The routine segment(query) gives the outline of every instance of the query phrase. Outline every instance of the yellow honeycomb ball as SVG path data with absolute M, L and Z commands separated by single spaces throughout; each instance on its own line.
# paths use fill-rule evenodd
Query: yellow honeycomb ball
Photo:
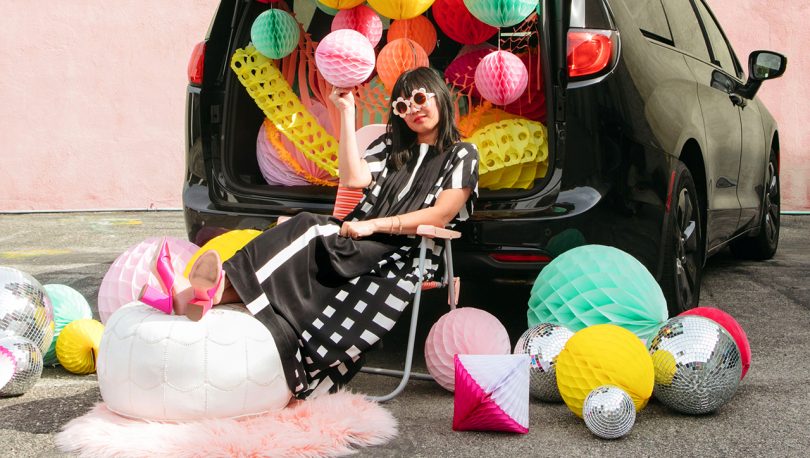
M 602 385 L 614 385 L 620 387 L 630 395 L 637 411 L 645 407 L 652 393 L 654 384 L 654 372 L 652 360 L 644 345 L 636 335 L 621 327 L 610 324 L 603 324 L 588 327 L 577 332 L 569 339 L 557 360 L 557 381 L 561 396 L 571 411 L 581 418 L 584 400 L 593 389 Z
M 381 15 L 388 18 L 398 20 L 409 19 L 420 15 L 426 11 L 434 2 L 434 0 L 368 0 L 369 5 Z
M 82 375 L 96 372 L 96 360 L 104 329 L 104 325 L 98 321 L 91 319 L 81 319 L 73 321 L 63 328 L 57 339 L 56 346 L 56 354 L 60 364 L 70 372 Z
M 185 268 L 184 275 L 188 277 L 191 267 L 198 257 L 204 252 L 210 250 L 216 250 L 223 262 L 231 257 L 240 249 L 252 240 L 262 233 L 262 231 L 250 229 L 244 229 L 242 230 L 233 230 L 220 235 L 211 239 L 198 250 L 190 259 Z

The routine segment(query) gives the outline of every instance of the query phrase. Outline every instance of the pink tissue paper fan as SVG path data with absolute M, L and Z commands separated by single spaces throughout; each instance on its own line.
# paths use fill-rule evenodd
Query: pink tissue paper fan
M 529 407 L 529 372 L 531 356 L 527 354 L 513 355 L 456 355 L 454 359 L 455 367 L 455 385 L 453 431 L 499 431 L 503 432 L 528 433 Z
M 11 351 L 0 345 L 0 390 L 2 390 L 5 386 L 14 376 L 16 369 L 16 360 Z

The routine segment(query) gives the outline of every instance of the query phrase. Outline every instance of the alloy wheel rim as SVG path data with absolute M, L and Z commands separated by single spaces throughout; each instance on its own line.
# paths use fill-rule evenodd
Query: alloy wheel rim
M 692 303 L 696 288 L 699 262 L 698 255 L 698 227 L 694 201 L 690 192 L 684 188 L 679 192 L 675 217 L 676 227 L 676 261 L 677 291 L 680 304 L 685 307 Z
M 765 214 L 764 229 L 766 232 L 766 236 L 769 244 L 773 245 L 777 236 L 778 238 L 779 222 L 780 201 L 779 190 L 778 177 L 775 170 L 775 164 L 771 161 L 768 168 L 769 179 L 768 180 L 768 190 L 765 196 Z

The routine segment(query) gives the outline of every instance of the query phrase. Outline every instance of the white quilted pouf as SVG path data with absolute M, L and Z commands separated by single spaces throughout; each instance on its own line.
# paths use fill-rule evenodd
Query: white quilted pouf
M 243 308 L 215 307 L 198 323 L 181 316 L 167 315 L 139 302 L 133 302 L 116 311 L 108 320 L 102 339 L 97 362 L 98 379 L 102 397 L 110 410 L 124 416 L 152 420 L 194 420 L 204 418 L 223 418 L 255 414 L 284 407 L 292 397 L 286 383 L 278 350 L 270 332 Z

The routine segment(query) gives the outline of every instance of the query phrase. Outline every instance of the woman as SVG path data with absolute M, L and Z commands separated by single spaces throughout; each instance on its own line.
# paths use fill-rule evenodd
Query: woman
M 271 331 L 282 358 L 286 379 L 291 390 L 299 399 L 347 383 L 361 367 L 360 355 L 391 329 L 415 293 L 417 282 L 418 238 L 414 236 L 417 226 L 425 224 L 443 227 L 468 218 L 477 193 L 478 155 L 475 145 L 460 142 L 450 95 L 443 80 L 433 69 L 422 67 L 403 73 L 392 90 L 392 106 L 386 134 L 371 143 L 361 159 L 355 135 L 355 109 L 352 91 L 336 88 L 329 97 L 340 113 L 339 174 L 342 187 L 365 188 L 364 197 L 344 221 L 322 215 L 303 213 L 260 235 L 223 264 L 215 251 L 204 252 L 193 265 L 188 277 L 196 297 L 190 301 L 183 287 L 167 285 L 174 293 L 174 304 L 188 304 L 175 310 L 197 320 L 215 303 L 240 301 Z M 427 250 L 432 256 L 426 263 L 429 279 L 435 274 L 442 255 L 440 247 Z

